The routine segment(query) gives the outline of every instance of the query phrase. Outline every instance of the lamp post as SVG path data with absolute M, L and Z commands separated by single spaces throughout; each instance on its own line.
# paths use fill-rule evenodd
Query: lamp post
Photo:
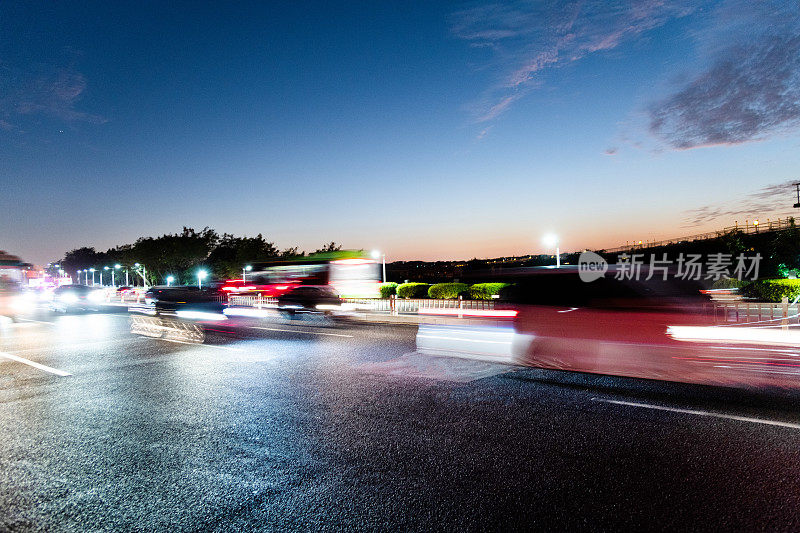
M 111 269 L 109 268 L 111 267 L 105 266 L 104 265 L 103 270 L 107 271 Z M 111 272 L 112 276 L 112 287 L 113 285 L 113 268 Z M 102 277 L 101 279 L 101 285 L 102 283 Z
M 252 270 L 252 265 L 246 265 L 243 269 L 243 276 L 242 281 L 243 279 L 243 286 L 246 282 L 246 272 L 248 272 Z
M 78 284 L 80 284 L 80 275 L 82 271 L 82 269 L 79 269 L 76 271 Z
M 197 274 L 198 282 L 198 288 L 202 288 L 202 280 L 206 278 L 207 274 L 207 271 L 200 269 Z
M 168 286 L 172 285 L 171 284 L 174 280 L 175 279 L 174 276 L 170 275 L 166 277 L 167 285 Z
M 112 270 L 112 286 L 115 286 L 115 271 L 121 267 L 121 265 L 119 264 L 115 264 L 113 269 Z
M 377 260 L 380 256 L 382 260 L 382 280 L 384 284 L 386 281 L 386 272 L 385 253 L 381 253 L 381 252 L 377 250 L 373 250 L 371 254 L 373 259 Z
M 139 263 L 135 263 L 134 266 L 137 269 L 137 273 L 142 277 L 143 288 L 147 288 L 146 272 L 146 267 L 143 265 Z M 141 271 L 138 270 L 141 268 Z
M 560 249 L 558 236 L 554 234 L 549 234 L 544 237 L 543 241 L 546 246 L 550 248 L 555 247 L 556 251 L 556 268 L 560 268 Z
M 96 285 L 95 284 L 95 277 L 94 279 L 95 268 L 90 268 L 89 270 L 92 274 L 92 286 Z M 88 280 L 87 283 L 88 285 Z

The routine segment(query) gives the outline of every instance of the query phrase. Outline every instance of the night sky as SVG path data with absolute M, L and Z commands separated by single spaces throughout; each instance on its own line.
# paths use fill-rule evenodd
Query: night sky
M 797 2 L 643 0 L 639 2 L 589 0 L 485 3 L 405 2 L 322 3 L 210 2 L 0 2 L 0 247 L 38 264 L 57 259 L 70 249 L 86 245 L 101 249 L 190 226 L 243 235 L 262 233 L 279 246 L 312 250 L 333 239 L 348 248 L 382 249 L 389 260 L 487 257 L 545 252 L 541 235 L 556 232 L 563 250 L 619 245 L 629 240 L 677 237 L 759 218 L 786 216 L 795 200 L 791 183 L 800 177 L 800 12 Z

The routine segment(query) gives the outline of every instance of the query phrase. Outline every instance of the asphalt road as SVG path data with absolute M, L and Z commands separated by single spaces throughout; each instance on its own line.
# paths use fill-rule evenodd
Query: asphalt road
M 471 360 L 415 355 L 414 328 L 408 326 L 292 324 L 265 321 L 231 334 L 219 328 L 200 346 L 130 335 L 126 314 L 88 314 L 55 317 L 45 314 L 0 331 L 0 530 L 491 530 L 527 526 L 560 530 L 665 529 L 800 530 L 800 402 L 796 397 L 508 367 Z

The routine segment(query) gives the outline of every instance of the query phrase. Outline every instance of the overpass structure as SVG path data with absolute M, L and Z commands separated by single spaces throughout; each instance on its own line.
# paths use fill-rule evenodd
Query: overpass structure
M 614 253 L 627 252 L 635 250 L 654 248 L 679 244 L 716 239 L 735 232 L 746 234 L 763 234 L 785 230 L 794 226 L 794 218 L 788 217 L 784 219 L 768 220 L 766 222 L 762 222 L 755 218 L 752 222 L 748 220 L 745 225 L 736 225 L 724 228 L 720 230 L 676 238 L 656 241 L 642 240 L 614 248 L 598 250 L 599 253 Z

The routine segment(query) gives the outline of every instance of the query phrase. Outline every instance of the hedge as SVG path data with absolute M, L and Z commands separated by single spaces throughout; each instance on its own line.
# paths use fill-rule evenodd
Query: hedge
M 750 283 L 748 280 L 739 280 L 735 278 L 730 278 L 724 277 L 715 281 L 712 285 L 712 289 L 741 289 Z
M 396 288 L 396 293 L 399 298 L 426 298 L 427 296 L 430 285 L 426 283 L 418 283 L 413 282 L 409 283 L 403 283 Z
M 741 291 L 747 296 L 756 298 L 762 301 L 773 302 L 781 302 L 783 297 L 787 297 L 791 303 L 800 295 L 800 279 L 765 279 L 754 281 L 745 286 Z
M 427 293 L 429 298 L 440 299 L 455 299 L 468 291 L 469 287 L 467 284 L 461 283 L 438 283 L 430 286 Z
M 396 290 L 399 283 L 393 282 L 382 283 L 379 289 L 381 298 L 389 298 L 396 294 Z
M 493 295 L 499 295 L 501 290 L 511 285 L 507 283 L 479 283 L 471 286 L 468 291 L 467 296 L 469 299 L 478 300 L 488 300 L 492 299 Z

